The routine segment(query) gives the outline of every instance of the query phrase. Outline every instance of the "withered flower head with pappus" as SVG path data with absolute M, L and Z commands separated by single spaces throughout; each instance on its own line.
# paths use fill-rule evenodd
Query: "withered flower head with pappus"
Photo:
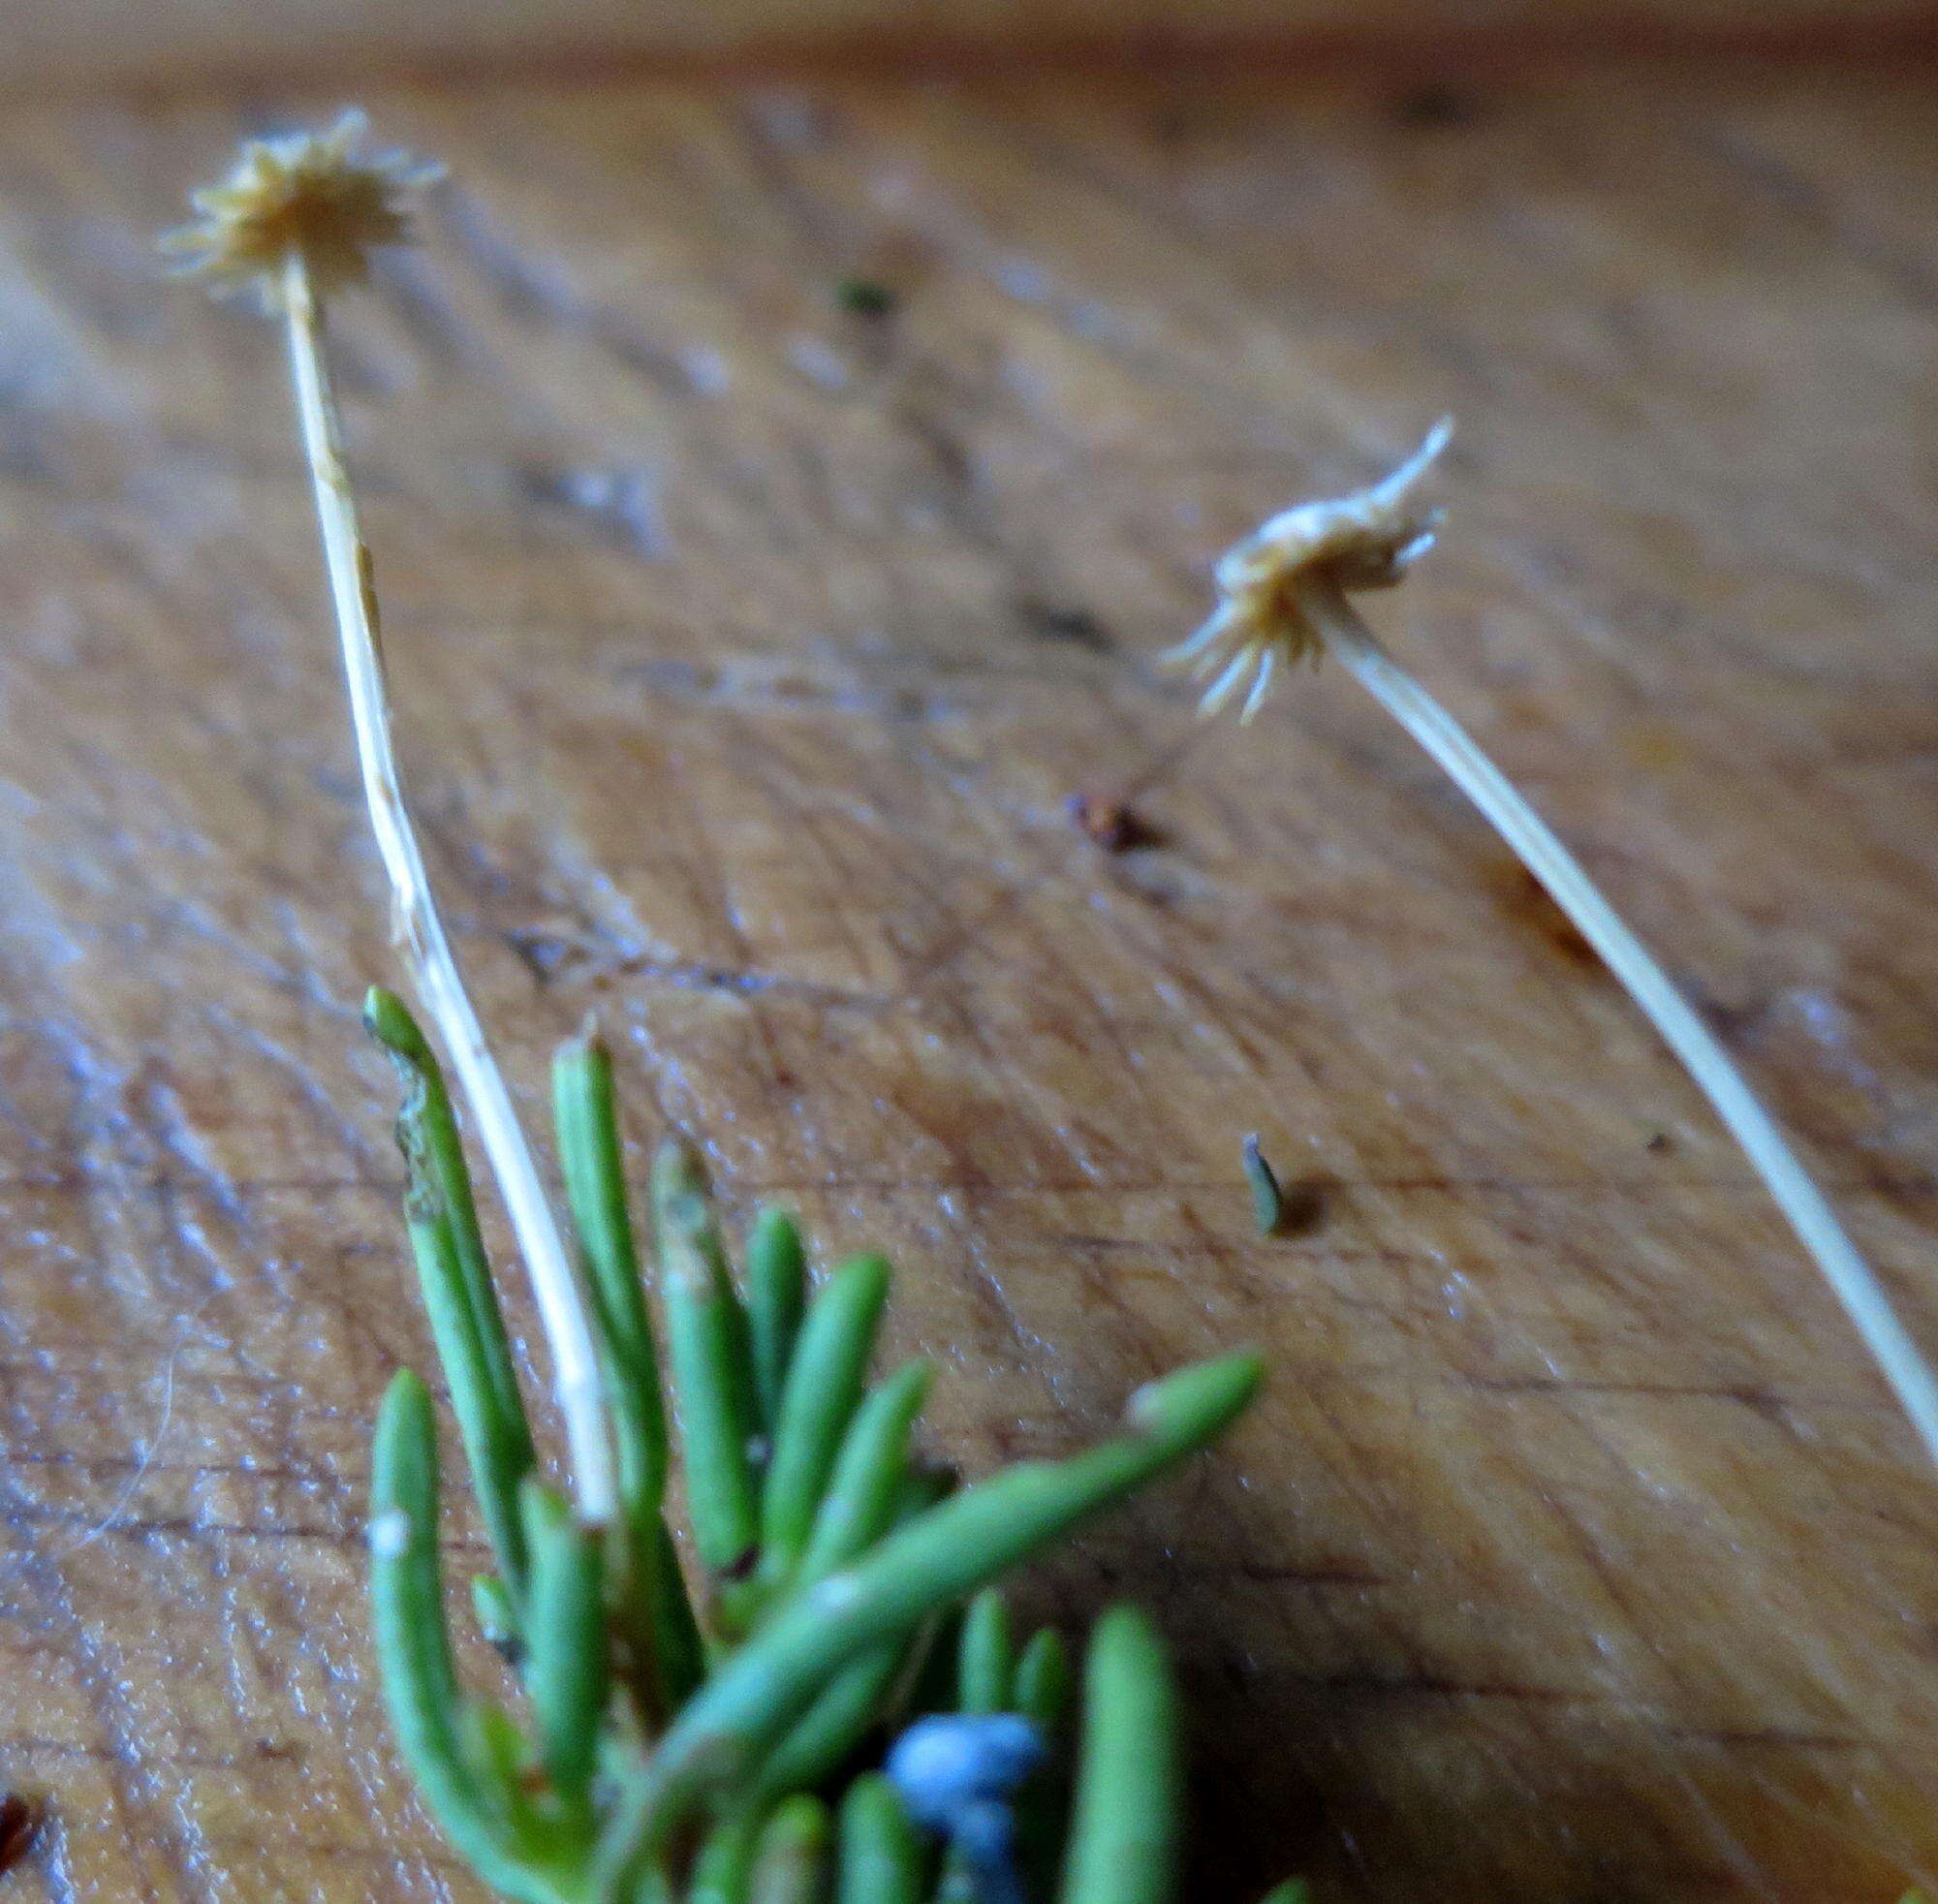
M 301 256 L 317 295 L 364 280 L 371 248 L 409 241 L 411 199 L 441 176 L 441 169 L 397 152 L 362 154 L 357 150 L 366 128 L 363 113 L 347 109 L 328 130 L 247 142 L 222 183 L 191 192 L 190 201 L 200 217 L 162 239 L 166 248 L 183 255 L 183 268 L 227 292 L 256 285 L 272 304 L 279 300 L 284 264 L 293 253 Z
M 1281 512 L 1231 548 L 1214 569 L 1220 603 L 1208 620 L 1184 643 L 1159 657 L 1168 664 L 1188 666 L 1195 680 L 1217 672 L 1200 704 L 1203 713 L 1214 714 L 1250 679 L 1240 718 L 1248 722 L 1263 702 L 1281 658 L 1288 665 L 1320 657 L 1326 637 L 1310 611 L 1309 595 L 1316 588 L 1347 591 L 1392 586 L 1433 544 L 1441 513 L 1409 507 L 1409 492 L 1452 437 L 1452 420 L 1442 419 L 1412 457 L 1379 484 L 1348 497 L 1303 503 Z

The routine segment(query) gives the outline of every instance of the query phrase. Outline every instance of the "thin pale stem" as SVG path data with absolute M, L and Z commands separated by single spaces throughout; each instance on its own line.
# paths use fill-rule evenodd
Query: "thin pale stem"
M 1724 1047 L 1648 952 L 1608 903 L 1570 852 L 1447 710 L 1384 648 L 1340 592 L 1315 585 L 1304 592 L 1304 605 L 1336 657 L 1459 787 L 1575 924 L 1676 1055 L 1749 1159 L 1866 1344 L 1934 1461 L 1938 1461 L 1938 1379 L 1894 1313 L 1887 1295 Z
M 394 749 L 368 552 L 360 538 L 323 347 L 320 306 L 299 250 L 291 250 L 282 286 L 294 379 L 342 654 L 366 802 L 392 895 L 393 932 L 425 1011 L 437 1027 L 473 1115 L 529 1274 L 554 1365 L 555 1388 L 569 1441 L 576 1500 L 582 1518 L 596 1525 L 610 1520 L 615 1501 L 613 1468 L 595 1343 L 583 1295 L 509 1095 L 463 983 L 436 907 L 407 807 Z

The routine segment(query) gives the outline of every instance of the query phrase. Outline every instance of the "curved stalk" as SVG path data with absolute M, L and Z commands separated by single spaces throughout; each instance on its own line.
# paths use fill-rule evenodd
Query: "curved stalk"
M 1335 584 L 1312 581 L 1300 589 L 1300 603 L 1339 661 L 1457 785 L 1582 934 L 1673 1052 L 1752 1164 L 1872 1355 L 1934 1462 L 1938 1462 L 1938 1378 L 1901 1324 L 1874 1271 L 1866 1264 L 1724 1046 L 1554 833 L 1448 711 L 1380 642 Z
M 323 345 L 321 306 L 301 246 L 293 244 L 285 258 L 280 287 L 297 404 L 341 647 L 366 802 L 393 901 L 393 930 L 426 1012 L 439 1029 L 473 1115 L 528 1271 L 554 1364 L 556 1393 L 569 1439 L 577 1505 L 583 1520 L 602 1525 L 612 1517 L 616 1490 L 596 1348 L 581 1291 L 505 1085 L 462 980 L 437 909 L 404 796 L 393 742 L 368 550 L 360 536 Z

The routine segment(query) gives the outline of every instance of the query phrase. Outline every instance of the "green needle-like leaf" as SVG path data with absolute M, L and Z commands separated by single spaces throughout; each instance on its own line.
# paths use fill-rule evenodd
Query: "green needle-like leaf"
M 816 1785 L 838 1769 L 872 1729 L 902 1673 L 906 1643 L 890 1640 L 869 1649 L 836 1670 L 817 1698 L 782 1736 L 756 1775 L 759 1791 L 773 1796 Z
M 621 1494 L 634 1520 L 658 1512 L 667 1475 L 668 1442 L 658 1363 L 635 1245 L 624 1178 L 624 1167 L 610 1054 L 601 1041 L 588 1037 L 560 1048 L 553 1067 L 555 1125 L 568 1200 L 596 1303 L 596 1324 L 607 1367 L 619 1453 Z
M 683 1711 L 650 1761 L 634 1779 L 602 1847 L 601 1866 L 608 1882 L 624 1881 L 658 1848 L 703 1789 L 731 1785 L 813 1698 L 829 1673 L 870 1644 L 907 1634 L 929 1613 L 976 1591 L 1034 1550 L 1217 1436 L 1252 1398 L 1262 1374 L 1258 1358 L 1246 1353 L 1197 1365 L 1141 1390 L 1132 1400 L 1128 1432 L 1096 1449 L 1055 1463 L 1024 1463 L 951 1497 L 887 1538 L 861 1559 L 786 1604 L 745 1646 L 723 1662 Z
M 782 1397 L 806 1300 L 807 1283 L 806 1256 L 798 1230 L 791 1217 L 776 1208 L 762 1209 L 747 1243 L 747 1301 L 756 1389 L 762 1423 L 770 1436 L 778 1421 Z
M 485 1264 L 457 1130 L 435 1058 L 400 1000 L 374 987 L 365 1001 L 365 1024 L 395 1060 L 406 1088 L 396 1129 L 407 1170 L 405 1216 L 422 1295 L 485 1529 L 515 1608 L 525 1591 L 526 1559 L 517 1504 L 519 1485 L 535 1465 L 535 1451 L 513 1370 L 507 1333 Z
M 677 1550 L 662 1517 L 656 1512 L 642 1538 L 637 1538 L 628 1559 L 633 1571 L 632 1590 L 625 1596 L 625 1607 L 637 1609 L 637 1618 L 628 1618 L 629 1638 L 644 1659 L 657 1695 L 657 1708 L 663 1719 L 671 1720 L 702 1681 L 705 1670 L 704 1644 L 680 1567 Z
M 762 1832 L 748 1886 L 748 1904 L 820 1904 L 830 1855 L 832 1832 L 827 1807 L 818 1797 L 798 1794 L 779 1804 Z
M 531 1568 L 531 1593 L 526 1628 L 525 1678 L 538 1727 L 541 1756 L 554 1792 L 570 1806 L 584 1806 L 593 1773 L 610 1681 L 610 1652 L 606 1620 L 602 1543 L 596 1532 L 579 1527 L 559 1496 L 534 1481 L 526 1483 L 522 1500 Z
M 894 1524 L 907 1479 L 911 1432 L 933 1380 L 930 1365 L 919 1359 L 905 1365 L 869 1392 L 851 1419 L 797 1574 L 797 1586 L 807 1586 L 861 1552 Z
M 404 1369 L 393 1380 L 381 1406 L 374 1443 L 370 1539 L 375 1634 L 382 1679 L 396 1734 L 426 1800 L 458 1850 L 489 1883 L 524 1904 L 559 1904 L 582 1874 L 587 1842 L 539 1844 L 517 1830 L 505 1794 L 484 1780 L 463 1741 L 468 1732 L 443 1617 L 441 1565 L 437 1542 L 438 1472 L 434 1420 L 429 1392 L 417 1375 Z
M 643 1717 L 663 1724 L 691 1692 L 703 1670 L 698 1630 L 661 1511 L 670 1452 L 659 1365 L 634 1240 L 610 1052 L 597 1038 L 586 1037 L 560 1049 L 553 1067 L 555 1123 L 568 1198 L 594 1301 L 594 1319 L 614 1423 L 626 1541 L 608 1551 L 615 1576 L 616 1617 L 622 1630 L 622 1666 Z
M 1175 1881 L 1180 1794 L 1177 1699 L 1164 1645 L 1147 1618 L 1137 1608 L 1119 1606 L 1106 1612 L 1093 1631 L 1086 1660 L 1081 1752 L 1062 1892 L 1062 1904 L 1169 1904 Z
M 786 1580 L 805 1550 L 832 1465 L 860 1398 L 891 1277 L 890 1265 L 879 1256 L 862 1256 L 839 1268 L 810 1305 L 794 1352 L 776 1423 L 762 1503 L 762 1579 L 771 1584 Z
M 1016 1795 L 1016 1852 L 1030 1896 L 1049 1896 L 1054 1891 L 1067 1798 L 1063 1740 L 1074 1690 L 1070 1657 L 1059 1633 L 1047 1627 L 1039 1630 L 1024 1648 L 1014 1676 L 1013 1708 L 1033 1721 L 1051 1757 Z
M 508 1335 L 492 1280 L 455 1115 L 437 1058 L 401 998 L 383 987 L 373 986 L 365 993 L 364 1026 L 394 1059 L 406 1088 L 405 1116 L 415 1115 L 422 1126 L 425 1160 L 450 1221 L 490 1389 L 503 1418 L 522 1431 L 529 1450 L 530 1434 Z
M 679 1139 L 667 1140 L 653 1167 L 653 1208 L 672 1378 L 694 1539 L 703 1563 L 716 1576 L 744 1569 L 757 1547 L 760 1515 L 750 1448 L 756 1420 L 744 1318 L 732 1285 L 708 1200 L 704 1175 L 698 1157 Z
M 1055 1737 L 1068 1713 L 1073 1686 L 1069 1653 L 1060 1634 L 1054 1628 L 1040 1628 L 1025 1647 L 1015 1671 L 1014 1708 L 1032 1720 L 1048 1739 Z
M 885 1775 L 871 1774 L 857 1778 L 849 1788 L 840 1810 L 837 1904 L 919 1904 L 922 1867 L 922 1848 L 897 1794 Z
M 767 1806 L 741 1795 L 727 1804 L 722 1815 L 701 1843 L 682 1895 L 681 1904 L 746 1904 L 749 1878 Z
M 966 1610 L 958 1644 L 957 1706 L 960 1711 L 970 1714 L 987 1714 L 1012 1710 L 1014 1653 L 1009 1608 L 1001 1590 L 990 1586 L 977 1594 Z

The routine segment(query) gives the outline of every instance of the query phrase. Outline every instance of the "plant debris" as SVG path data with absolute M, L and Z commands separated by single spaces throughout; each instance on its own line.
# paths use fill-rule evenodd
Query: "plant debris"
M 1244 1138 L 1242 1147 L 1242 1166 L 1251 1188 L 1255 1221 L 1260 1236 L 1269 1237 L 1279 1233 L 1285 1218 L 1284 1197 L 1276 1174 L 1262 1153 L 1260 1134 L 1252 1133 Z
M 1574 855 L 1434 695 L 1381 643 L 1349 597 L 1361 590 L 1392 587 L 1435 542 L 1441 513 L 1413 507 L 1408 495 L 1449 440 L 1452 424 L 1443 419 L 1409 458 L 1384 480 L 1352 496 L 1307 502 L 1281 512 L 1227 551 L 1213 568 L 1218 599 L 1210 617 L 1181 645 L 1159 658 L 1210 680 L 1200 706 L 1208 715 L 1241 693 L 1241 722 L 1257 713 L 1277 672 L 1328 654 L 1343 666 L 1459 788 L 1525 868 L 1528 892 L 1540 889 L 1558 913 L 1549 933 L 1571 957 L 1599 959 L 1672 1049 L 1747 1157 L 1862 1338 L 1932 1459 L 1938 1463 L 1938 1375 L 1904 1327 L 1884 1289 L 1716 1034 L 1609 902 Z
M 1121 796 L 1093 792 L 1079 792 L 1071 796 L 1066 804 L 1067 813 L 1085 836 L 1107 853 L 1119 853 L 1155 842 L 1155 830 L 1135 812 Z
M 325 293 L 359 280 L 364 248 L 400 239 L 422 166 L 358 156 L 361 120 L 349 114 L 328 134 L 247 146 L 231 180 L 195 201 L 204 217 L 183 242 L 219 278 L 259 282 L 285 324 L 368 806 L 394 902 L 394 932 L 499 1186 L 550 1344 L 572 1497 L 546 1483 L 481 1229 L 454 1104 L 430 1042 L 396 995 L 372 988 L 365 1024 L 399 1068 L 406 1224 L 491 1567 L 472 1582 L 472 1615 L 525 1694 L 516 1710 L 460 1689 L 444 1595 L 437 1420 L 430 1388 L 411 1369 L 398 1370 L 378 1412 L 367 1533 L 378 1662 L 401 1751 L 456 1849 L 490 1887 L 517 1901 L 841 1897 L 857 1904 L 901 1904 L 928 1888 L 924 1828 L 942 1834 L 984 1904 L 1024 1897 L 1023 1857 L 1062 1845 L 1063 1904 L 1128 1904 L 1127 1871 L 1146 1904 L 1176 1894 L 1178 1695 L 1162 1639 L 1135 1607 L 1107 1609 L 1087 1642 L 1080 1696 L 1053 1631 L 1014 1651 L 998 1576 L 1214 1441 L 1252 1399 L 1263 1364 L 1245 1352 L 1190 1366 L 1137 1391 L 1119 1433 L 1083 1454 L 1022 1463 L 957 1489 L 916 1452 L 913 1434 L 933 1372 L 922 1360 L 868 1380 L 891 1270 L 881 1256 L 857 1256 L 812 1287 L 802 1236 L 778 1210 L 758 1217 L 735 1277 L 697 1152 L 670 1138 L 652 1167 L 650 1202 L 664 1357 L 635 1242 L 610 1055 L 594 1036 L 565 1046 L 554 1065 L 554 1113 L 574 1246 L 569 1252 L 437 913 L 396 768 L 369 555 L 358 523 L 324 343 Z M 943 1742 L 969 1746 L 971 1792 L 899 1757 L 856 1777 L 856 1753 L 927 1718 L 952 1719 Z M 891 307 L 888 288 L 855 281 L 843 302 L 869 317 Z M 956 1653 L 953 1684 L 926 1698 L 923 1667 L 934 1653 Z M 669 1492 L 685 1506 L 693 1575 L 664 1515 Z M 1037 1763 L 1059 1765 L 1069 1807 L 1029 1778 Z M 10 1832 L 23 1839 L 31 1817 L 9 1799 Z

